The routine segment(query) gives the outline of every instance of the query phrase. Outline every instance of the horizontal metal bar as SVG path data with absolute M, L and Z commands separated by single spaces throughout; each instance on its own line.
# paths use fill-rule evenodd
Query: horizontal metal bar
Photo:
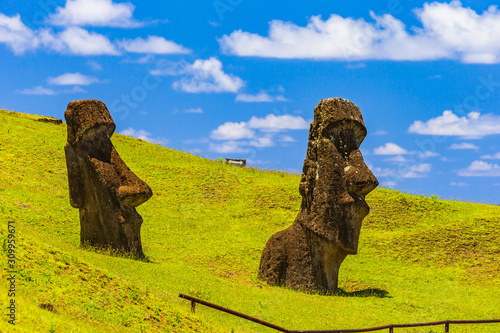
M 230 309 L 199 299 L 183 294 L 179 294 L 179 297 L 210 307 L 239 317 L 243 318 L 279 331 L 288 333 L 289 331 L 286 329 L 268 322 L 261 320 L 239 312 Z
M 247 315 L 200 299 L 179 293 L 179 297 L 228 313 L 254 322 L 271 328 L 282 332 L 291 333 L 338 333 L 361 332 L 368 332 L 388 329 L 413 327 L 430 326 L 457 324 L 473 324 L 496 323 L 500 323 L 500 319 L 474 320 L 448 320 L 431 322 L 421 323 L 399 324 L 394 324 L 368 328 L 356 329 L 347 329 L 325 330 L 289 330 L 273 324 Z

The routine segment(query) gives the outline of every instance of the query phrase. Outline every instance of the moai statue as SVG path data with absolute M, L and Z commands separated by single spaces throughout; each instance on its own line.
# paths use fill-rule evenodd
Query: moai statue
M 302 199 L 300 210 L 293 224 L 288 228 L 273 235 L 268 241 L 262 253 L 259 270 L 259 277 L 272 285 L 281 285 L 295 289 L 327 291 L 337 290 L 339 267 L 348 254 L 356 254 L 362 220 L 370 212 L 364 197 L 378 186 L 378 181 L 366 165 L 360 152 L 359 147 L 367 133 L 360 110 L 354 103 L 342 98 L 322 99 L 314 110 L 314 120 L 310 126 L 307 154 L 304 164 L 299 189 Z
M 138 257 L 144 257 L 140 235 L 140 230 L 143 220 L 135 208 L 152 197 L 152 191 L 149 186 L 132 172 L 120 157 L 109 139 L 115 130 L 115 125 L 105 104 L 97 100 L 82 100 L 70 102 L 64 115 L 67 123 L 67 142 L 65 150 L 69 184 L 70 200 L 72 207 L 79 208 L 81 229 L 80 238 L 81 243 L 106 246 L 132 253 Z

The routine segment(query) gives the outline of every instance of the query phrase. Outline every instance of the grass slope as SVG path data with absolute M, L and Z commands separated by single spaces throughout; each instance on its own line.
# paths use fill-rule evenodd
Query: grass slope
M 319 329 L 358 328 L 388 324 L 453 319 L 485 319 L 500 318 L 500 207 L 496 206 L 440 200 L 410 195 L 385 189 L 377 189 L 367 197 L 372 213 L 364 220 L 358 256 L 348 256 L 341 268 L 339 291 L 333 295 L 307 294 L 277 287 L 270 287 L 256 278 L 261 251 L 269 236 L 293 223 L 299 207 L 298 175 L 238 168 L 115 134 L 112 141 L 126 164 L 153 188 L 154 196 L 137 209 L 143 217 L 142 240 L 149 262 L 135 260 L 110 253 L 79 247 L 79 212 L 69 205 L 65 158 L 63 149 L 66 139 L 66 126 L 34 121 L 38 116 L 0 111 L 0 238 L 3 246 L 1 304 L 8 304 L 6 244 L 8 220 L 15 221 L 18 240 L 17 326 L 7 324 L 6 316 L 0 320 L 1 332 L 272 332 L 266 328 L 199 305 L 196 314 L 190 313 L 190 302 L 177 298 L 178 293 L 185 293 L 262 319 L 290 329 Z M 476 326 L 452 326 L 452 332 L 500 332 L 500 324 Z M 41 303 L 54 305 L 55 313 L 37 306 Z M 397 332 L 432 332 L 430 327 Z

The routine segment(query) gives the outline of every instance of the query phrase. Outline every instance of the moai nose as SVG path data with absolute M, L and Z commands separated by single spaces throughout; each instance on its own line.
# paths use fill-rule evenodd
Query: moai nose
M 349 192 L 354 193 L 364 199 L 365 196 L 377 187 L 379 183 L 377 179 L 365 163 L 359 150 L 351 152 L 348 165 L 345 169 L 345 173 L 347 186 Z

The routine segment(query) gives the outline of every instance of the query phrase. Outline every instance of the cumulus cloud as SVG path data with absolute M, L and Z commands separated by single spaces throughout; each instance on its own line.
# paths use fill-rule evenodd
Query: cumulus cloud
M 275 144 L 272 139 L 274 138 L 269 134 L 266 134 L 266 135 L 259 137 L 258 137 L 244 144 L 246 144 L 250 146 L 259 147 L 270 147 L 275 145 Z
M 158 36 L 149 36 L 145 39 L 141 38 L 131 39 L 125 39 L 119 42 L 118 43 L 119 47 L 123 49 L 128 52 L 135 53 L 162 54 L 186 54 L 192 51 L 172 41 L 166 40 L 165 38 Z
M 492 155 L 483 155 L 482 154 L 481 159 L 500 159 L 500 152 L 498 152 Z
M 269 114 L 262 118 L 253 116 L 248 122 L 227 122 L 219 126 L 211 132 L 210 139 L 220 141 L 227 141 L 223 143 L 210 143 L 210 150 L 216 152 L 237 152 L 241 153 L 248 151 L 248 147 L 255 147 L 262 148 L 275 146 L 275 136 L 280 132 L 288 130 L 292 130 L 309 129 L 308 123 L 301 116 L 292 116 L 287 114 L 279 116 Z M 276 141 L 281 142 L 292 142 L 296 141 L 290 136 L 286 135 L 280 135 L 276 137 Z
M 22 54 L 29 50 L 33 50 L 37 48 L 39 44 L 39 41 L 35 33 L 22 22 L 19 14 L 10 17 L 0 13 L 0 43 L 2 43 L 9 47 L 16 55 Z
M 423 164 L 414 165 L 410 167 L 410 171 L 422 173 L 430 172 L 431 170 L 431 165 L 428 163 L 421 163 Z
M 379 185 L 383 188 L 392 187 L 397 186 L 397 182 L 391 181 L 387 181 L 383 182 Z
M 198 59 L 192 64 L 185 64 L 179 69 L 158 70 L 150 72 L 153 75 L 186 75 L 181 79 L 173 83 L 173 88 L 189 93 L 214 93 L 228 92 L 237 93 L 242 88 L 244 84 L 243 80 L 236 76 L 224 73 L 222 63 L 217 59 L 212 57 L 207 60 Z
M 284 143 L 291 142 L 296 142 L 296 140 L 292 137 L 288 135 L 283 135 L 279 137 L 278 141 L 281 142 L 286 142 Z
M 263 118 L 259 118 L 254 116 L 249 120 L 248 125 L 249 128 L 257 128 L 263 130 L 272 131 L 276 131 L 289 129 L 292 130 L 309 129 L 309 123 L 299 116 L 285 115 L 277 116 L 273 114 L 269 114 Z
M 436 157 L 440 155 L 440 154 L 436 152 L 428 151 L 422 152 L 422 151 L 418 153 L 418 157 L 422 159 L 424 159 L 432 157 Z
M 386 178 L 384 177 L 397 178 L 401 178 L 405 179 L 412 178 L 424 178 L 431 170 L 431 165 L 427 163 L 421 163 L 423 164 L 405 165 L 401 165 L 397 168 L 384 168 L 368 166 L 377 177 Z
M 420 121 L 416 121 L 410 125 L 408 132 L 425 135 L 461 136 L 468 138 L 480 138 L 489 135 L 500 134 L 500 116 L 492 114 L 486 114 L 482 115 L 478 112 L 471 112 L 465 117 L 459 117 L 451 111 L 447 110 L 442 115 L 424 122 Z
M 267 36 L 238 30 L 221 37 L 218 41 L 224 53 L 242 56 L 250 56 L 280 58 L 319 59 L 331 59 L 353 61 L 368 59 L 403 60 L 412 60 L 458 59 L 466 63 L 500 63 L 500 12 L 496 6 L 490 6 L 487 11 L 480 14 L 469 8 L 463 7 L 460 1 L 453 0 L 449 3 L 425 3 L 423 8 L 413 10 L 422 26 L 407 29 L 403 22 L 389 14 L 378 16 L 371 12 L 372 23 L 363 19 L 345 18 L 335 14 L 324 20 L 319 16 L 312 16 L 306 26 L 299 26 L 291 22 L 276 20 L 270 22 Z
M 470 177 L 500 177 L 500 165 L 491 163 L 484 162 L 484 161 L 477 160 L 472 162 L 470 166 L 464 169 L 459 170 L 458 173 L 459 176 Z
M 41 86 L 36 86 L 36 87 L 29 89 L 24 89 L 16 92 L 20 94 L 31 95 L 46 95 L 50 96 L 62 94 L 84 93 L 86 93 L 86 91 L 77 86 L 76 86 L 71 89 L 56 90 L 48 88 Z
M 378 147 L 374 149 L 374 154 L 377 155 L 400 155 L 411 154 L 407 150 L 391 142 L 390 142 L 388 143 L 387 143 L 383 146 Z
M 40 39 L 42 44 L 49 49 L 62 53 L 67 53 L 86 56 L 95 55 L 119 55 L 120 53 L 115 46 L 106 36 L 77 27 L 70 27 L 59 33 L 55 34 L 49 29 L 40 30 Z
M 47 82 L 52 85 L 88 85 L 100 82 L 96 77 L 87 76 L 77 72 L 78 73 L 68 73 L 55 77 L 49 77 Z
M 133 28 L 142 26 L 143 24 L 133 19 L 133 13 L 135 6 L 129 2 L 125 3 L 115 3 L 111 0 L 67 0 L 66 6 L 56 8 L 56 13 L 49 15 L 48 20 L 50 24 L 57 26 L 88 26 L 111 27 Z
M 391 157 L 384 160 L 385 161 L 396 163 L 407 163 L 408 161 L 405 157 L 401 155 L 396 155 L 398 156 Z
M 284 101 L 288 101 L 284 96 L 280 95 L 274 97 L 264 92 L 261 92 L 255 95 L 241 93 L 237 95 L 235 100 L 238 102 L 249 102 L 247 103 L 256 102 L 263 102 Z
M 462 150 L 478 150 L 479 148 L 479 147 L 475 145 L 470 143 L 467 143 L 463 142 L 465 143 L 456 144 L 452 144 L 449 148 L 449 149 Z
M 57 93 L 57 92 L 51 89 L 43 87 L 44 86 L 36 86 L 36 87 L 29 89 L 25 89 L 18 92 L 18 93 L 22 94 L 31 95 L 49 95 L 49 96 L 58 94 Z
M 120 134 L 133 137 L 152 143 L 153 143 L 165 145 L 169 142 L 164 138 L 153 138 L 151 137 L 151 133 L 146 131 L 142 129 L 136 130 L 131 127 L 130 127 L 118 133 Z
M 40 48 L 58 53 L 84 56 L 101 55 L 121 55 L 120 49 L 131 53 L 162 54 L 184 54 L 192 52 L 183 46 L 159 36 L 149 36 L 145 39 L 141 38 L 117 40 L 112 41 L 104 35 L 81 28 L 80 26 L 93 24 L 70 24 L 61 31 L 54 32 L 52 28 L 44 27 L 33 31 L 22 22 L 19 14 L 10 17 L 0 13 L 0 44 L 4 44 L 8 47 L 17 55 L 21 55 L 28 51 Z M 93 3 L 106 3 L 113 6 L 122 6 L 128 5 L 123 3 L 115 4 L 107 0 L 68 0 L 66 7 L 75 5 L 82 6 L 89 6 Z M 227 77 L 213 69 L 208 75 L 212 75 L 222 83 L 227 83 Z M 87 64 L 96 70 L 102 70 L 102 66 L 94 61 Z M 100 19 L 95 16 L 89 16 L 88 19 Z M 113 20 L 112 14 L 108 19 Z M 192 69 L 196 71 L 196 66 Z M 68 24 L 60 24 L 65 26 Z
M 226 122 L 218 127 L 217 129 L 213 130 L 211 134 L 211 138 L 217 140 L 236 140 L 240 139 L 253 138 L 255 134 L 252 130 L 248 128 L 246 122 L 234 123 L 236 122 Z

